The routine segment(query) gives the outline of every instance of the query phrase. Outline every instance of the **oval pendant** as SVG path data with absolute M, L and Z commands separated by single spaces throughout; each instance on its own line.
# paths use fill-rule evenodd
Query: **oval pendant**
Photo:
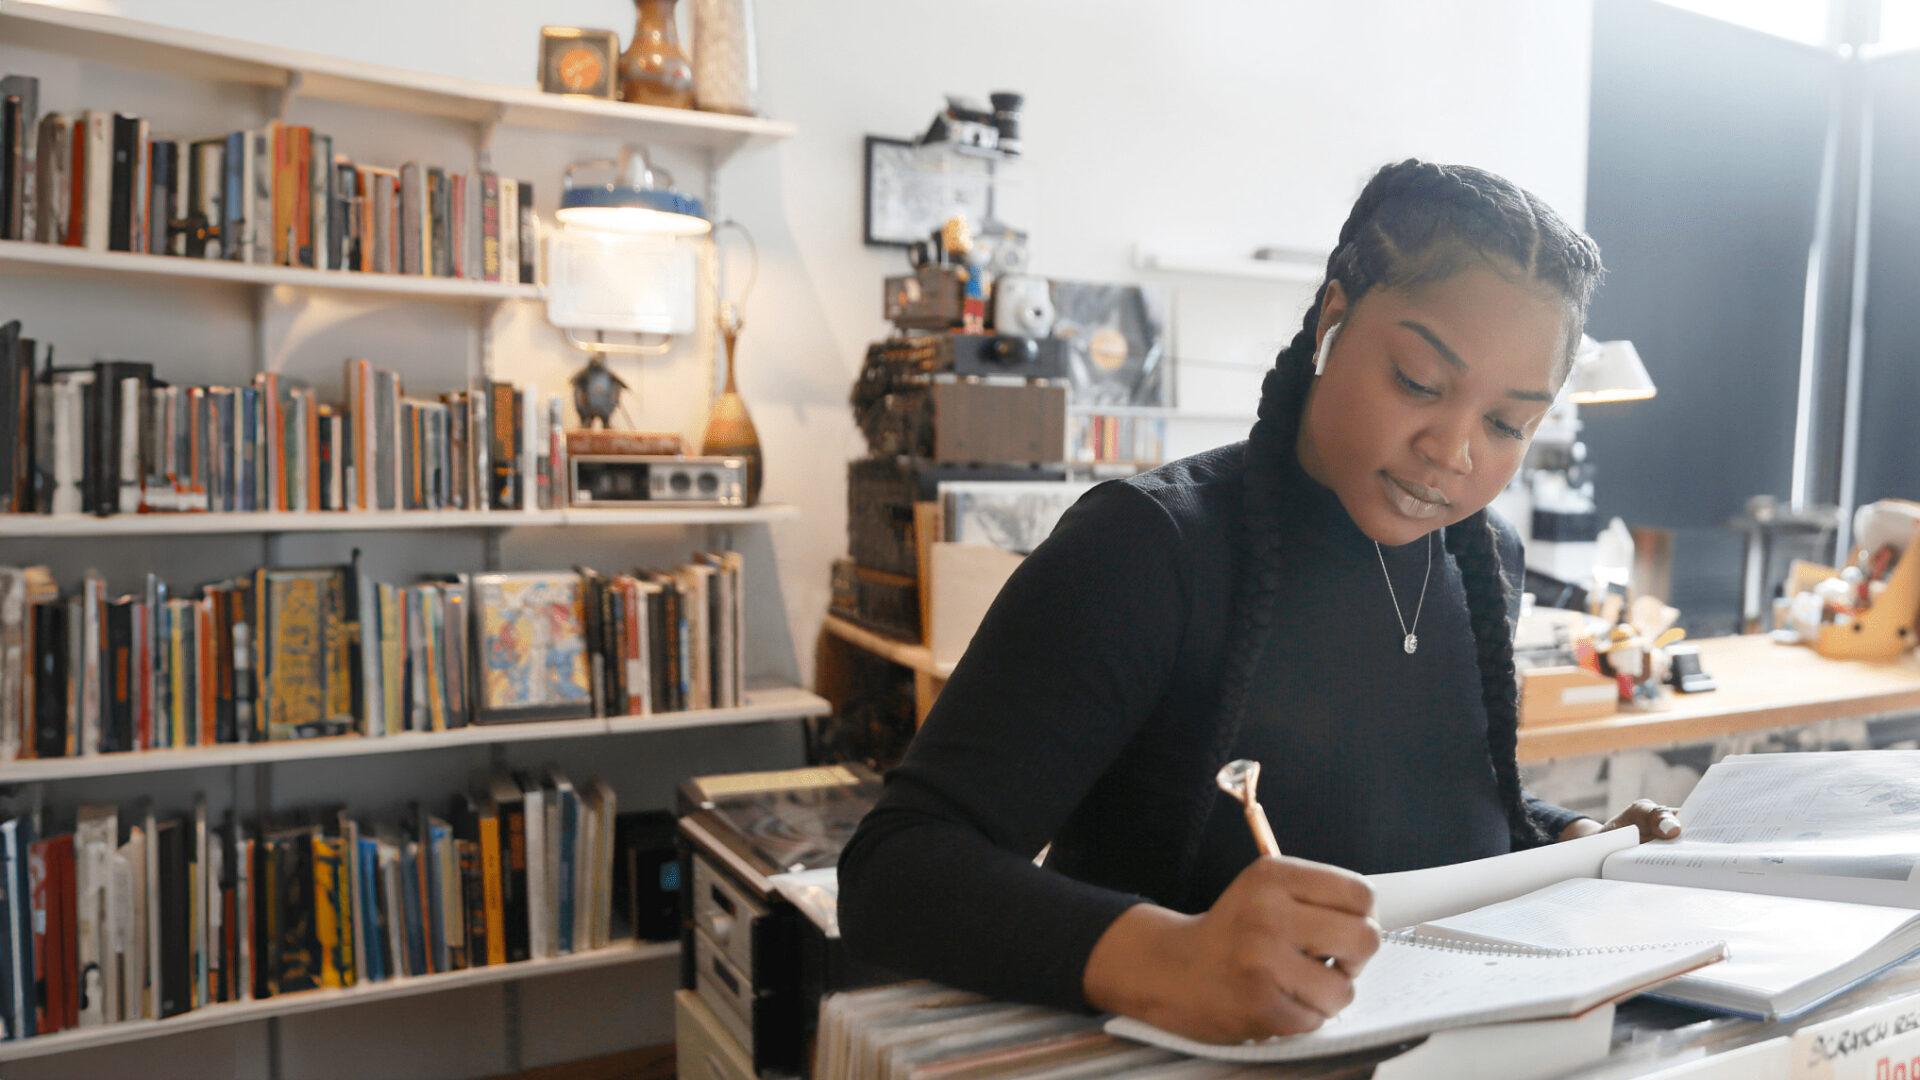
M 1403 642 L 1403 648 L 1406 653 L 1411 655 L 1416 651 L 1418 643 L 1417 635 L 1408 632 Z

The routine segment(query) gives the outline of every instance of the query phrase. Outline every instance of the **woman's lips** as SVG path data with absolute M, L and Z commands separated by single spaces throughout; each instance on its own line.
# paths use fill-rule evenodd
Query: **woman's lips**
M 1442 493 L 1434 489 L 1396 477 L 1382 469 L 1380 473 L 1388 500 L 1399 512 L 1408 517 L 1418 519 L 1428 519 L 1442 514 L 1450 505 Z

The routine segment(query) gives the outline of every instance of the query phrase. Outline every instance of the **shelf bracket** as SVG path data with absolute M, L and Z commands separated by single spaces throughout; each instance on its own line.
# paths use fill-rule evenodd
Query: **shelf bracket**
M 288 72 L 285 84 L 273 91 L 271 114 L 275 120 L 285 121 L 291 106 L 303 83 L 303 73 L 296 70 Z
M 507 110 L 504 102 L 493 106 L 490 112 L 476 123 L 476 141 L 475 146 L 477 167 L 482 170 L 488 170 L 492 168 L 491 154 L 497 129 L 504 122 Z

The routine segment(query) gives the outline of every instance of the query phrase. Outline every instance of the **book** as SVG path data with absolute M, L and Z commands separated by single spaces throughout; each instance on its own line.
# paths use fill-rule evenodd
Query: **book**
M 1515 879 L 1504 887 L 1511 895 L 1420 923 L 1419 932 L 1453 939 L 1558 948 L 1599 947 L 1675 937 L 1719 937 L 1730 944 L 1730 959 L 1661 987 L 1658 996 L 1717 1011 L 1763 1018 L 1793 1018 L 1920 949 L 1920 894 L 1910 882 L 1920 873 L 1920 824 L 1908 795 L 1920 751 L 1882 751 L 1735 755 L 1711 766 L 1680 810 L 1681 838 L 1627 847 L 1606 854 L 1592 873 L 1544 883 Z
M 1386 1046 L 1442 1030 L 1493 1023 L 1575 1016 L 1607 1002 L 1630 996 L 1725 957 L 1724 942 L 1675 941 L 1583 949 L 1542 949 L 1444 939 L 1404 930 L 1384 935 L 1381 947 L 1354 981 L 1354 1000 L 1314 1031 L 1231 1045 L 1212 1044 L 1174 1035 L 1132 1017 L 1116 1017 L 1104 1024 L 1107 1033 L 1198 1057 L 1231 1061 L 1297 1061 Z
M 473 715 L 477 722 L 572 718 L 592 716 L 584 601 L 579 575 L 570 573 L 510 573 L 475 575 L 471 599 L 475 640 L 470 654 L 477 666 Z

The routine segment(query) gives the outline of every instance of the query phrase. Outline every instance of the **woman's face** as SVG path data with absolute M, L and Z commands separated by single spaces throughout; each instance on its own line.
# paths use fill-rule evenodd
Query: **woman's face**
M 1491 502 L 1515 474 L 1558 386 L 1568 331 L 1566 303 L 1536 283 L 1510 279 L 1482 263 L 1412 291 L 1380 287 L 1350 305 L 1337 282 L 1326 289 L 1319 326 L 1322 338 L 1336 321 L 1341 326 L 1322 375 L 1315 379 L 1303 414 L 1298 449 L 1303 470 L 1334 493 L 1363 532 L 1384 545 L 1402 545 L 1475 514 Z

